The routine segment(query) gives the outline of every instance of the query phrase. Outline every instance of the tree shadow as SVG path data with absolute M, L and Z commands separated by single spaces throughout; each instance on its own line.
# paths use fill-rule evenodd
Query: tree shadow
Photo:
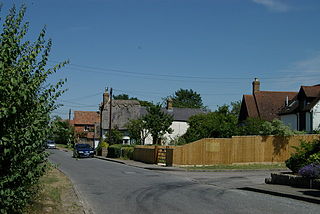
M 320 197 L 320 190 L 309 190 L 307 191 L 299 191 L 301 192 L 305 195 L 316 197 Z
M 280 155 L 283 150 L 286 149 L 286 148 L 289 143 L 291 136 L 274 136 L 272 143 L 274 148 L 273 154 L 276 155 Z

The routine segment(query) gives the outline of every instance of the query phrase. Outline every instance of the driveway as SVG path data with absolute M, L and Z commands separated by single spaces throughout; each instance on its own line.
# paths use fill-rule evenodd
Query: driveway
M 183 175 L 176 172 L 162 172 L 143 169 L 97 159 L 82 159 L 78 160 L 73 158 L 71 152 L 66 152 L 57 150 L 53 150 L 49 158 L 52 162 L 57 164 L 60 169 L 71 179 L 77 189 L 90 206 L 93 212 L 97 214 L 104 213 L 137 213 L 141 214 L 148 213 L 244 213 L 311 213 L 318 213 L 320 206 L 318 205 L 286 198 L 283 198 L 235 189 L 245 183 L 250 184 L 260 182 L 258 177 L 248 174 L 244 176 L 243 175 L 223 173 L 206 173 Z

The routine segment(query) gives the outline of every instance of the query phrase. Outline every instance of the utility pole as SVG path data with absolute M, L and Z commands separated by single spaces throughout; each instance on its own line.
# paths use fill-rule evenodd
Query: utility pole
M 105 96 L 104 93 L 107 93 L 108 91 L 108 87 L 106 87 L 104 92 L 103 95 L 103 99 L 102 103 L 100 107 L 100 140 L 104 139 L 103 138 L 103 131 L 102 124 L 103 116 L 103 112 L 105 108 L 105 103 L 107 103 L 107 100 L 105 100 Z
M 112 88 L 110 88 L 110 104 L 109 119 L 109 143 L 111 140 L 111 135 L 112 121 Z
M 69 117 L 68 118 L 70 124 L 71 116 L 71 109 L 69 109 Z

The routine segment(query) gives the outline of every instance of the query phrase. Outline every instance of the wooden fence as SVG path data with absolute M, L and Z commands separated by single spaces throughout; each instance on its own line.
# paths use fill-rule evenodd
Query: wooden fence
M 297 135 L 295 136 L 286 137 L 272 136 L 237 136 L 230 138 L 207 138 L 188 144 L 181 146 L 171 146 L 167 148 L 173 149 L 172 158 L 173 165 L 207 165 L 222 164 L 245 163 L 262 163 L 283 162 L 289 158 L 291 153 L 295 151 L 292 147 L 299 145 L 301 140 L 309 141 L 320 138 L 320 135 Z M 136 146 L 134 153 L 134 159 L 140 161 L 148 163 L 157 163 L 156 157 L 157 149 L 162 147 L 148 146 Z

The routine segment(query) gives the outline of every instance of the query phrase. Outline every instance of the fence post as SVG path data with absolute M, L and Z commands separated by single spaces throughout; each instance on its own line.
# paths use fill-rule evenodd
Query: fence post
M 171 147 L 170 149 L 168 145 L 166 148 L 166 166 L 172 166 L 173 164 L 173 150 Z
M 154 164 L 157 164 L 158 162 L 158 146 L 154 146 Z

